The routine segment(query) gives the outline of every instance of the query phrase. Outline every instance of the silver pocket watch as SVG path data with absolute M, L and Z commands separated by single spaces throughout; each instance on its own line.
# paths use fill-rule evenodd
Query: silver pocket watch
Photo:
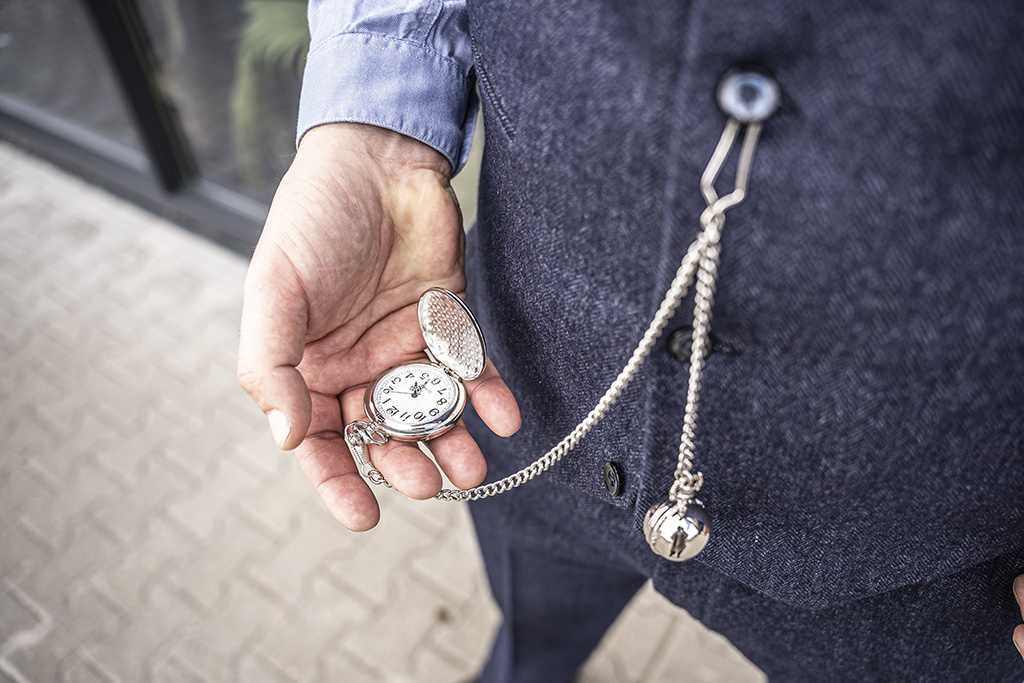
M 366 444 L 384 445 L 389 440 L 412 442 L 425 441 L 444 434 L 457 424 L 465 407 L 467 394 L 464 382 L 473 380 L 481 374 L 486 360 L 486 347 L 483 333 L 469 308 L 452 292 L 439 288 L 431 288 L 421 295 L 417 308 L 417 317 L 426 345 L 427 360 L 410 361 L 393 366 L 379 373 L 367 386 L 363 402 L 367 421 L 356 421 L 346 426 L 346 440 L 364 475 L 377 483 L 386 483 L 365 457 Z

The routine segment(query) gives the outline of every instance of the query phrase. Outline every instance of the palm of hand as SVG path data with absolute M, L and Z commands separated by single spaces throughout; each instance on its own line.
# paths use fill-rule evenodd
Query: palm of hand
M 363 169 L 340 166 L 328 174 L 322 171 L 302 175 L 293 185 L 282 185 L 282 202 L 275 201 L 275 207 L 300 220 L 289 220 L 287 233 L 273 238 L 286 240 L 279 248 L 287 274 L 277 273 L 305 306 L 304 353 L 299 367 L 310 390 L 335 395 L 350 387 L 368 382 L 378 370 L 418 355 L 424 348 L 415 320 L 414 304 L 424 289 L 435 285 L 461 292 L 465 285 L 462 263 L 462 229 L 458 207 L 444 177 L 430 169 L 420 169 L 400 179 L 365 177 L 375 175 Z

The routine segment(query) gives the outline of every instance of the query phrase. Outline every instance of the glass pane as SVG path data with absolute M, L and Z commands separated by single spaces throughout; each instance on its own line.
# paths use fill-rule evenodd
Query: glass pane
M 306 0 L 138 0 L 139 9 L 156 53 L 164 83 L 178 111 L 180 122 L 204 179 L 268 203 L 294 152 L 294 138 L 301 70 L 308 43 Z
M 0 5 L 0 97 L 5 110 L 31 115 L 33 107 L 39 115 L 52 115 L 135 150 L 142 149 L 110 68 L 107 56 L 82 5 L 76 0 L 1 0 Z

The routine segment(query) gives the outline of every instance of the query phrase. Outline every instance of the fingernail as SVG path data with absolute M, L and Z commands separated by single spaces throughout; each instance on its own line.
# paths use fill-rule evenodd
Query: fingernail
M 283 448 L 291 432 L 291 428 L 288 420 L 284 413 L 279 410 L 275 409 L 266 414 L 273 437 L 280 448 Z

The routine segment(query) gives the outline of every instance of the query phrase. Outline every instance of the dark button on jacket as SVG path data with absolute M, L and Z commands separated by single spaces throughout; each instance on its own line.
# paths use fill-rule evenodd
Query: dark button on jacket
M 605 463 L 603 472 L 605 487 L 609 494 L 614 497 L 620 496 L 623 492 L 624 484 L 623 473 L 619 465 L 613 462 L 609 461 Z

